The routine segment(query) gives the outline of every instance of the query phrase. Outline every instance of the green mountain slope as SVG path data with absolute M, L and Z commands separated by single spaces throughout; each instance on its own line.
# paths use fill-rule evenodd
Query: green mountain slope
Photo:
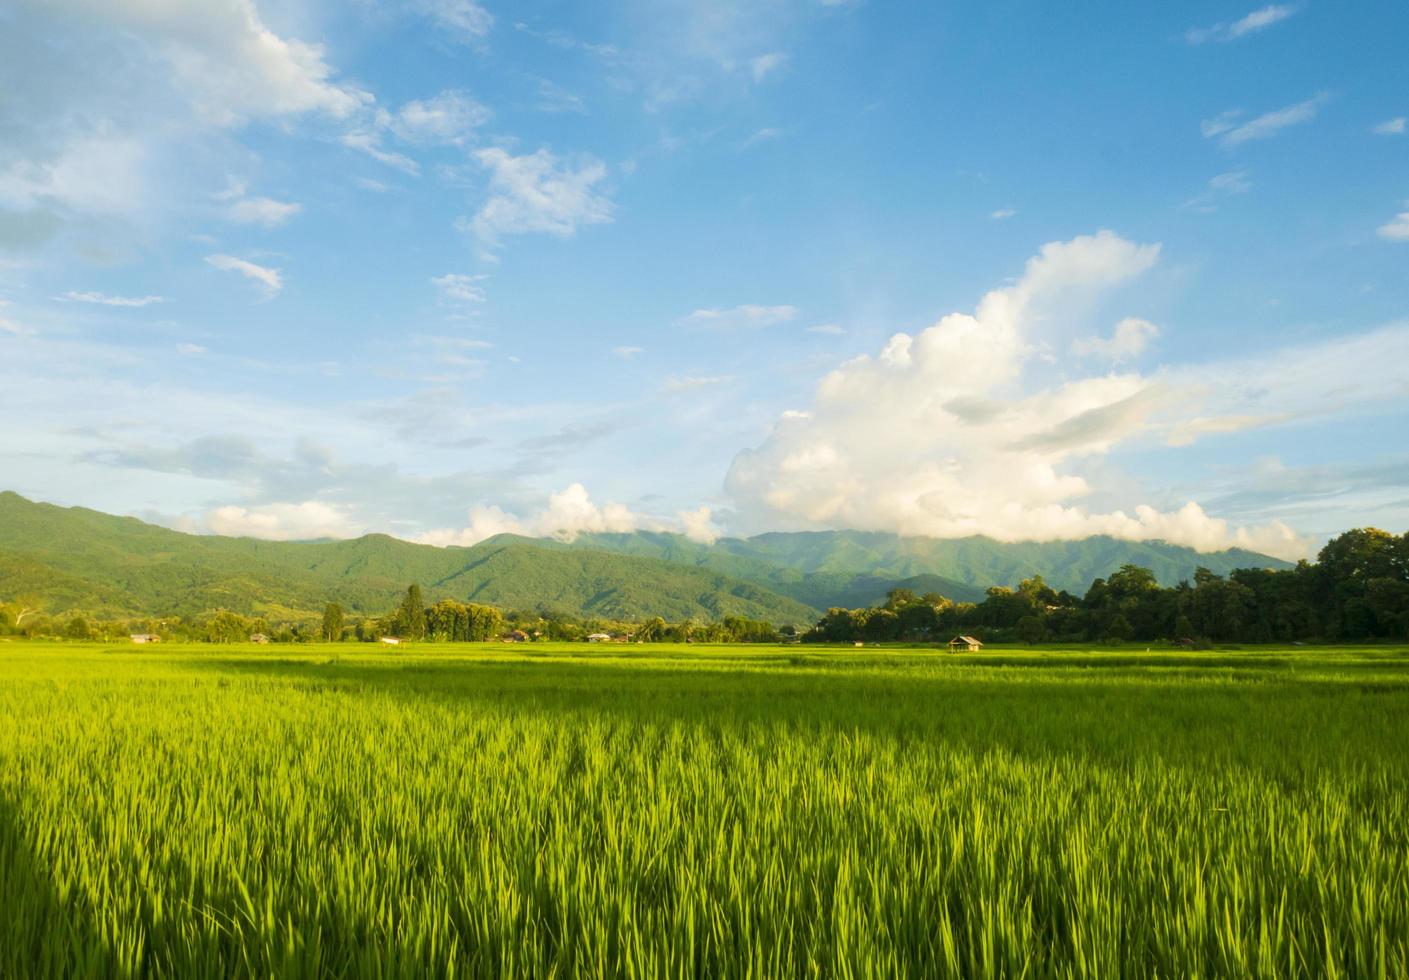
M 1162 542 L 1131 542 L 1103 536 L 1074 541 L 1002 543 L 986 537 L 939 539 L 856 531 L 770 532 L 747 539 L 724 538 L 709 546 L 689 541 L 680 535 L 653 533 L 581 535 L 574 546 L 657 556 L 712 567 L 733 576 L 758 581 L 814 605 L 841 605 L 845 602 L 814 602 L 830 589 L 838 596 L 877 588 L 883 581 L 913 589 L 905 580 L 926 576 L 918 591 L 936 591 L 958 601 L 981 598 L 984 589 L 993 584 L 1015 586 L 1023 579 L 1038 573 L 1053 587 L 1083 594 L 1094 578 L 1107 576 L 1125 563 L 1150 568 L 1163 585 L 1190 578 L 1199 565 L 1221 574 L 1245 567 L 1287 568 L 1288 563 L 1239 548 L 1210 554 Z
M 1243 550 L 1205 554 L 1163 543 L 1094 538 L 1081 541 L 1007 544 L 980 537 L 945 540 L 851 531 L 779 533 L 701 544 L 674 533 L 583 534 L 570 543 L 502 535 L 469 548 L 436 548 L 375 534 L 347 541 L 279 542 L 187 534 L 90 510 L 35 503 L 9 492 L 0 493 L 0 596 L 36 595 L 55 611 L 80 610 L 101 615 L 199 613 L 219 608 L 271 616 L 315 613 L 328 600 L 338 600 L 355 613 L 380 614 L 391 607 L 409 582 L 420 582 L 428 599 L 453 598 L 523 609 L 552 609 L 580 616 L 716 620 L 728 614 L 800 625 L 827 607 L 875 605 L 894 586 L 976 602 L 990 584 L 1010 585 L 1039 573 L 1054 587 L 1083 593 L 1091 581 L 1131 562 L 1151 569 L 1164 585 L 1190 577 L 1200 564 L 1222 574 L 1239 567 L 1285 567 L 1285 563 Z
M 799 624 L 814 618 L 814 609 L 758 585 L 705 569 L 648 558 L 595 551 L 574 552 L 555 543 L 503 536 L 469 548 L 436 548 L 377 535 L 337 542 L 277 542 L 186 534 L 90 510 L 35 503 L 9 492 L 0 493 L 0 596 L 35 595 L 54 611 L 75 609 L 102 615 L 195 614 L 219 608 L 272 616 L 316 612 L 329 600 L 338 600 L 355 613 L 380 614 L 392 607 L 409 582 L 420 582 L 428 599 L 454 598 L 524 609 L 552 608 L 573 614 L 632 619 L 654 616 L 711 620 L 729 615 Z

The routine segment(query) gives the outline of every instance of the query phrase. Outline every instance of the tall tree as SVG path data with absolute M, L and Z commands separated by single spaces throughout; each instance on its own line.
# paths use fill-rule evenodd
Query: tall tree
M 339 603 L 329 602 L 325 607 L 322 624 L 322 638 L 329 642 L 336 642 L 341 640 L 344 626 L 344 612 Z
M 395 617 L 396 630 L 401 637 L 408 639 L 422 639 L 426 634 L 426 615 L 420 585 L 411 583 Z

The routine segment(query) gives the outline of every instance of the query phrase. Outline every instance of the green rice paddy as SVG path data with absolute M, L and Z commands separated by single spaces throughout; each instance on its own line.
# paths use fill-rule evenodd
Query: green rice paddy
M 963 657 L 920 649 L 425 646 L 390 654 L 351 644 L 287 649 L 116 646 L 0 643 L 0 977 L 547 977 L 620 976 L 1401 977 L 1409 975 L 1409 650 L 1259 648 L 1207 653 L 1010 650 Z

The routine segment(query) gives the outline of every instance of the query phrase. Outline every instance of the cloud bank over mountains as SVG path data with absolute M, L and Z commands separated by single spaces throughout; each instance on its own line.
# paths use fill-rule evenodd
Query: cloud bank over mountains
M 809 527 L 847 527 L 940 537 L 986 535 L 1003 541 L 1072 539 L 1101 534 L 1127 539 L 1162 539 L 1208 551 L 1238 545 L 1281 556 L 1304 554 L 1305 544 L 1284 524 L 1234 528 L 1190 502 L 1170 511 L 1143 504 L 1130 510 L 1092 511 L 1081 503 L 1095 488 L 1068 465 L 1142 439 L 1191 440 L 1203 431 L 1247 427 L 1257 419 L 1193 415 L 1201 401 L 1194 372 L 1145 374 L 1116 368 L 1141 352 L 1158 328 L 1134 317 L 1119 321 L 1110 340 L 1096 343 L 1075 334 L 1071 312 L 1150 269 L 1159 258 L 1159 245 L 1140 245 L 1104 231 L 1043 247 L 1013 285 L 988 292 L 972 314 L 953 312 L 918 334 L 896 333 L 875 356 L 858 356 L 823 377 L 810 410 L 788 412 L 759 447 L 738 454 L 725 487 L 751 523 Z M 1111 366 L 1101 373 L 1069 375 L 1059 368 L 1095 355 Z

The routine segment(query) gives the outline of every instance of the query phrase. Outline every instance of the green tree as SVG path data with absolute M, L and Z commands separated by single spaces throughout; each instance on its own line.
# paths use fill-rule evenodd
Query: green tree
M 344 626 L 344 612 L 340 604 L 330 601 L 325 607 L 322 623 L 322 638 L 329 642 L 336 642 L 341 640 Z
M 426 634 L 426 613 L 420 586 L 413 583 L 409 587 L 394 617 L 394 629 L 399 636 L 406 639 L 423 639 Z
M 1045 638 L 1047 631 L 1042 619 L 1036 615 L 1028 615 L 1019 620 L 1015 628 L 1018 638 L 1030 645 L 1037 643 Z
M 70 639 L 79 640 L 87 640 L 92 638 L 92 630 L 87 620 L 81 616 L 74 616 L 67 624 L 65 628 L 65 636 Z
M 1103 638 L 1109 643 L 1116 644 L 1129 641 L 1133 635 L 1133 629 L 1127 618 L 1122 614 L 1117 613 L 1107 624 Z

